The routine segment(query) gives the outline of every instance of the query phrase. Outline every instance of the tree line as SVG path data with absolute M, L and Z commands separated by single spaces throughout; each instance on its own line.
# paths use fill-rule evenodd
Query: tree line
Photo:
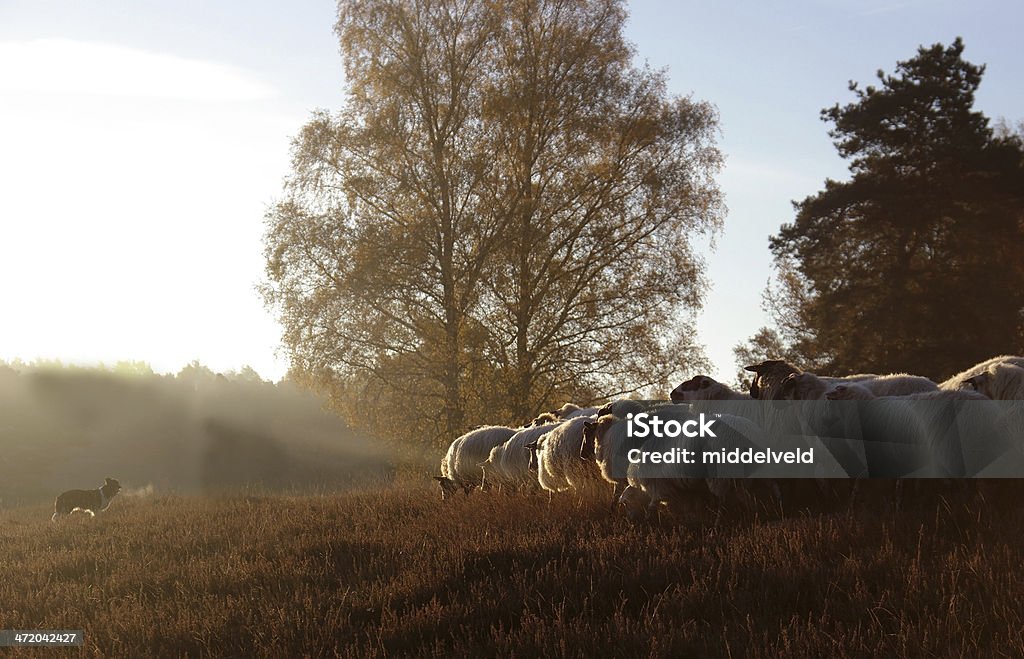
M 264 299 L 281 320 L 292 376 L 325 393 L 350 420 L 378 435 L 441 444 L 479 423 L 524 421 L 565 399 L 581 403 L 635 393 L 663 393 L 676 378 L 707 368 L 693 322 L 709 285 L 694 239 L 716 236 L 726 211 L 715 177 L 722 166 L 716 109 L 709 102 L 668 93 L 665 73 L 636 63 L 636 50 L 622 35 L 627 13 L 621 0 L 424 0 L 340 1 L 336 29 L 345 66 L 346 101 L 340 111 L 316 111 L 294 141 L 291 170 L 281 197 L 266 213 Z M 826 181 L 824 190 L 795 204 L 796 217 L 770 239 L 778 276 L 765 295 L 774 323 L 737 348 L 738 360 L 778 357 L 832 372 L 905 370 L 937 377 L 987 356 L 1020 350 L 1024 288 L 1022 131 L 996 127 L 972 105 L 985 68 L 964 61 L 960 39 L 922 49 L 874 86 L 850 85 L 855 101 L 823 110 L 840 155 L 851 162 L 849 181 Z
M 15 362 L 0 362 L 0 421 L 0 507 L 47 501 L 68 488 L 95 488 L 107 477 L 116 477 L 129 492 L 194 494 L 244 490 L 304 492 L 342 488 L 391 476 L 395 452 L 348 427 L 342 420 L 325 409 L 325 400 L 289 381 L 265 382 L 248 366 L 236 372 L 218 373 L 195 361 L 173 375 L 158 375 L 144 362 L 121 362 L 106 368 L 71 366 L 54 361 Z

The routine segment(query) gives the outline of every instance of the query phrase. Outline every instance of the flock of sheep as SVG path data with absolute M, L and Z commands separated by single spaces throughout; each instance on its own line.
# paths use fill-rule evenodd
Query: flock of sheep
M 632 447 L 650 451 L 703 447 L 704 438 L 629 437 L 626 416 L 644 411 L 682 423 L 704 412 L 715 415 L 718 438 L 732 446 L 763 446 L 784 433 L 853 438 L 870 447 L 924 447 L 925 451 L 868 451 L 857 461 L 835 456 L 851 477 L 898 477 L 910 474 L 952 478 L 976 475 L 1013 475 L 1006 473 L 979 473 L 979 468 L 996 462 L 1005 454 L 1013 455 L 1009 469 L 1023 468 L 1024 404 L 998 404 L 992 401 L 1024 401 L 1024 357 L 999 356 L 973 366 L 941 383 L 909 374 L 826 377 L 806 372 L 782 360 L 769 360 L 745 368 L 755 375 L 748 395 L 704 375 L 694 376 L 671 391 L 671 403 L 620 399 L 598 408 L 567 404 L 519 428 L 488 426 L 477 428 L 454 440 L 441 462 L 441 475 L 436 477 L 444 499 L 476 489 L 563 492 L 612 485 L 612 503 L 623 506 L 632 517 L 644 508 L 653 513 L 662 505 L 678 510 L 704 499 L 719 501 L 734 494 L 748 500 L 762 492 L 782 504 L 779 482 L 766 479 L 737 479 L 737 469 L 702 465 L 631 464 L 626 455 Z M 899 455 L 926 456 L 927 466 L 900 464 Z M 866 401 L 870 404 L 842 405 L 835 401 Z M 803 402 L 758 404 L 752 400 Z

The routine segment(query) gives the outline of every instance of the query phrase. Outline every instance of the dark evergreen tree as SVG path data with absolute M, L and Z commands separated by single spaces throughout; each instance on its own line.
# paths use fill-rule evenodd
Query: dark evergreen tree
M 843 182 L 827 180 L 822 191 L 795 204 L 797 217 L 770 240 L 776 260 L 793 259 L 809 293 L 799 301 L 801 317 L 814 337 L 801 347 L 810 362 L 823 360 L 833 372 L 908 371 L 941 378 L 992 355 L 1021 350 L 1024 301 L 1024 149 L 1018 134 L 995 135 L 986 116 L 974 108 L 975 94 L 985 69 L 962 59 L 963 42 L 959 38 L 950 46 L 921 47 L 915 58 L 898 63 L 894 76 L 878 71 L 879 87 L 850 84 L 857 101 L 822 110 L 822 119 L 833 124 L 830 133 L 841 156 L 850 161 L 851 179 Z

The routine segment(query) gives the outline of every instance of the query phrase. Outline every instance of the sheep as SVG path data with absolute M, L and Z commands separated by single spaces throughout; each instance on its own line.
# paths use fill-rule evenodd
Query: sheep
M 847 386 L 825 394 L 828 401 L 861 400 L 855 405 L 832 405 L 827 408 L 825 418 L 830 426 L 830 436 L 863 442 L 864 463 L 847 471 L 852 475 L 875 478 L 894 478 L 910 475 L 930 477 L 957 478 L 973 475 L 1011 449 L 1012 433 L 1008 433 L 1001 409 L 986 396 L 970 390 L 940 390 L 907 395 L 872 398 L 850 398 L 851 387 Z M 857 397 L 869 394 L 863 387 L 852 390 Z
M 580 407 L 572 403 L 566 403 L 560 408 L 552 411 L 551 413 L 562 419 L 566 419 L 571 414 L 581 409 Z
M 542 413 L 535 418 L 530 423 L 524 424 L 524 427 L 534 427 L 543 425 L 549 423 L 556 423 L 560 421 L 583 416 L 592 416 L 597 411 L 597 407 L 591 407 L 583 408 L 571 403 L 566 403 L 560 408 Z
M 799 375 L 805 373 L 801 369 L 782 360 L 767 360 L 758 364 L 746 366 L 745 370 L 754 372 L 755 376 L 750 388 L 750 396 L 755 399 L 766 400 L 776 400 L 780 399 L 783 384 L 790 375 Z M 880 378 L 875 374 L 857 374 L 842 377 L 820 376 L 821 380 L 829 385 L 854 382 L 864 382 Z
M 857 401 L 874 400 L 882 398 L 904 400 L 939 401 L 966 401 L 989 400 L 989 397 L 969 389 L 948 390 L 940 388 L 934 391 L 919 392 L 897 396 L 878 396 L 863 382 L 835 386 L 825 394 L 825 399 L 833 401 Z
M 931 380 L 922 376 L 916 376 L 903 373 L 880 376 L 860 381 L 859 384 L 867 388 L 878 397 L 889 396 L 903 396 L 924 393 L 935 392 L 939 390 L 938 385 Z
M 813 373 L 803 372 L 789 374 L 782 382 L 775 397 L 781 400 L 815 400 L 823 398 L 825 394 L 831 387 L 827 382 Z
M 801 372 L 787 376 L 780 387 L 776 398 L 787 400 L 822 400 L 829 391 L 851 383 L 864 388 L 876 397 L 887 396 L 897 396 L 934 391 L 938 391 L 938 385 L 927 378 L 905 374 L 893 374 L 868 378 L 857 376 L 858 380 L 853 381 L 841 378 L 824 378 L 808 372 Z
M 798 426 L 779 424 L 785 432 L 796 432 L 819 437 L 857 439 L 861 436 L 862 413 L 869 409 L 880 409 L 894 404 L 884 402 L 872 408 L 870 401 L 921 401 L 919 406 L 907 405 L 903 418 L 906 426 L 902 429 L 893 428 L 887 431 L 876 421 L 872 421 L 872 437 L 866 441 L 882 444 L 864 444 L 865 450 L 871 449 L 880 455 L 879 451 L 899 451 L 897 444 L 916 444 L 918 452 L 927 450 L 930 436 L 926 430 L 936 424 L 929 419 L 952 401 L 985 401 L 985 397 L 972 392 L 932 390 L 897 396 L 876 396 L 870 386 L 871 380 L 836 385 L 824 393 L 824 401 L 810 400 L 795 403 L 785 409 L 790 413 L 787 420 L 791 424 L 795 421 Z M 873 467 L 862 460 L 864 453 L 852 445 L 831 441 L 826 443 L 834 459 L 853 478 L 878 477 L 886 472 L 884 460 L 878 459 Z M 838 401 L 862 401 L 856 406 L 837 404 Z M 898 425 L 897 417 L 893 416 L 888 420 Z M 925 416 L 919 418 L 918 411 Z
M 613 485 L 612 506 L 616 505 L 628 484 L 627 477 L 628 465 L 627 452 L 638 440 L 627 437 L 626 423 L 620 423 L 620 416 L 605 413 L 596 420 L 589 420 L 584 423 L 584 439 L 579 457 L 597 462 L 602 477 Z
M 756 375 L 750 389 L 750 397 L 762 400 L 780 400 L 786 398 L 817 399 L 825 392 L 837 386 L 849 386 L 864 383 L 879 377 L 873 374 L 858 374 L 842 378 L 817 376 L 781 360 L 770 360 L 744 367 Z M 828 419 L 823 417 L 824 408 L 820 405 L 788 405 L 781 407 L 760 407 L 760 424 L 772 438 L 796 435 L 827 436 Z M 796 501 L 798 506 L 816 504 L 823 499 L 835 502 L 848 497 L 853 489 L 846 484 L 832 479 L 780 479 L 773 484 L 785 493 L 785 502 Z M 844 467 L 852 460 L 842 446 L 825 445 L 838 464 Z
M 996 364 L 1005 363 L 1020 367 L 1024 367 L 1024 357 L 1008 355 L 1001 355 L 977 364 L 951 377 L 943 382 L 939 384 L 940 389 L 949 390 L 955 390 L 961 388 L 967 379 L 985 372 L 992 366 Z
M 983 372 L 964 379 L 961 386 L 975 390 L 994 400 L 1024 400 L 1024 368 L 1009 362 L 993 363 Z
M 614 419 L 622 419 L 631 413 L 635 414 L 645 411 L 651 411 L 675 406 L 667 403 L 624 399 L 619 399 L 605 405 L 596 412 L 594 419 L 584 424 L 583 442 L 580 448 L 580 458 L 590 461 L 597 461 L 596 441 L 599 432 L 603 432 L 614 423 Z M 604 478 L 614 485 L 612 505 L 615 505 L 626 486 L 626 467 L 617 463 L 611 471 L 606 471 L 605 465 L 598 461 Z M 614 438 L 611 434 L 605 443 L 609 445 L 620 442 L 619 433 L 615 432 Z M 625 425 L 621 424 L 620 430 L 623 437 L 625 433 Z M 619 449 L 615 448 L 610 455 L 614 455 Z M 612 471 L 618 475 L 612 476 Z
M 492 448 L 485 460 L 478 463 L 483 470 L 485 482 L 491 485 L 497 485 L 503 490 L 533 487 L 537 485 L 537 480 L 530 470 L 530 453 L 526 446 L 561 424 L 551 423 L 517 430 L 506 442 Z
M 452 496 L 461 488 L 466 495 L 475 487 L 483 485 L 483 475 L 479 466 L 480 461 L 490 454 L 493 448 L 505 442 L 517 432 L 513 429 L 501 426 L 485 426 L 473 430 L 453 440 L 441 462 L 441 476 L 433 477 L 439 484 L 443 500 Z
M 590 417 L 595 415 L 598 409 L 597 407 L 586 407 L 584 408 L 577 408 L 566 413 L 560 417 L 564 420 L 567 420 L 582 417 Z
M 802 373 L 801 369 L 781 360 L 767 360 L 758 364 L 745 366 L 745 370 L 755 373 L 749 392 L 751 398 L 763 400 L 769 400 L 774 399 L 775 393 L 781 388 L 782 384 L 789 375 Z
M 750 400 L 748 395 L 733 390 L 726 385 L 704 375 L 698 375 L 675 387 L 670 394 L 671 400 L 677 402 L 697 400 Z
M 594 419 L 590 417 L 575 417 L 567 420 L 534 442 L 531 447 L 536 450 L 534 457 L 537 468 L 538 482 L 542 488 L 551 492 L 560 492 L 572 489 L 580 490 L 600 477 L 594 464 L 580 459 L 585 424 Z
M 861 383 L 838 384 L 825 393 L 825 398 L 828 400 L 838 401 L 843 400 L 847 401 L 860 400 L 870 400 L 876 398 L 875 394 Z
M 741 480 L 722 476 L 750 476 L 750 468 L 740 467 L 745 473 L 729 473 L 723 470 L 736 471 L 736 467 L 705 464 L 699 458 L 692 464 L 630 463 L 627 470 L 627 487 L 619 501 L 635 519 L 635 503 L 647 499 L 647 515 L 656 514 L 662 504 L 678 515 L 694 504 L 717 502 L 720 506 L 732 493 L 741 498 L 749 498 L 757 486 L 768 486 L 778 497 L 778 489 L 774 481 L 757 479 Z M 639 448 L 643 451 L 662 452 L 688 448 L 696 457 L 718 445 L 733 447 L 765 447 L 767 442 L 761 429 L 748 419 L 729 415 L 720 415 L 715 420 L 715 438 L 701 437 L 648 437 Z M 689 410 L 681 410 L 676 415 L 664 410 L 658 413 L 663 419 L 674 418 L 681 421 L 694 418 Z
M 644 499 L 649 502 L 648 511 L 653 511 L 663 504 L 675 508 L 686 500 L 709 493 L 719 500 L 735 486 L 730 481 L 722 479 L 705 480 L 711 475 L 703 466 L 634 465 L 629 462 L 628 454 L 631 449 L 638 448 L 645 450 L 660 451 L 672 448 L 692 448 L 689 443 L 703 447 L 704 438 L 629 437 L 624 417 L 606 413 L 598 419 L 584 423 L 584 441 L 580 454 L 582 458 L 596 462 L 602 478 L 613 485 L 612 505 L 623 505 L 629 511 L 637 501 Z M 755 423 L 745 418 L 723 414 L 716 417 L 715 431 L 721 442 L 737 446 L 750 442 L 764 446 L 763 433 Z M 662 420 L 674 419 L 678 421 L 697 420 L 693 409 L 683 405 L 650 406 L 647 411 L 654 410 Z M 766 480 L 759 483 L 744 484 L 743 490 L 762 485 L 770 488 L 777 497 L 778 489 L 774 481 Z
M 529 422 L 523 425 L 524 428 L 532 427 L 536 427 L 552 423 L 559 423 L 562 419 L 554 412 L 544 412 Z
M 672 406 L 672 404 L 664 401 L 660 401 L 625 399 L 617 399 L 606 404 L 600 408 L 596 409 L 592 416 L 599 418 L 605 415 L 611 414 L 620 418 L 624 418 L 629 413 L 638 413 L 644 411 L 651 411 L 661 407 Z

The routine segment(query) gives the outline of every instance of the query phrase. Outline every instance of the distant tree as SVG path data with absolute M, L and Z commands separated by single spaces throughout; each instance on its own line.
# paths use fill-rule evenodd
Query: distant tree
M 987 118 L 972 105 L 985 68 L 962 60 L 963 44 L 959 38 L 950 46 L 921 47 L 913 59 L 898 63 L 895 76 L 878 72 L 880 87 L 849 84 L 857 101 L 821 111 L 841 156 L 850 161 L 851 179 L 843 182 L 827 180 L 822 191 L 795 204 L 797 217 L 770 240 L 775 259 L 792 259 L 807 295 L 795 300 L 795 310 L 809 334 L 793 346 L 809 361 L 826 364 L 829 371 L 910 371 L 940 378 L 994 354 L 1021 350 L 1024 299 L 1024 150 L 1018 135 L 995 136 Z
M 214 371 L 202 364 L 197 360 L 193 360 L 179 371 L 176 376 L 176 380 L 187 383 L 194 389 L 198 389 L 211 384 L 217 380 L 218 376 Z
M 812 293 L 792 259 L 783 257 L 775 259 L 773 277 L 769 281 L 762 295 L 762 309 L 767 312 L 772 325 L 760 328 L 753 336 L 733 347 L 737 369 L 736 384 L 744 389 L 748 387 L 749 372 L 745 370 L 745 366 L 769 359 L 783 359 L 803 369 L 818 370 L 828 364 L 829 354 L 827 350 L 817 351 L 815 334 L 809 329 L 810 321 L 806 314 Z
M 248 365 L 244 365 L 239 371 L 230 371 L 224 374 L 228 381 L 252 384 L 265 384 L 266 382 L 258 373 L 254 368 Z
M 690 237 L 717 229 L 723 208 L 712 176 L 721 163 L 713 143 L 717 119 L 710 105 L 667 95 L 663 75 L 632 65 L 633 50 L 622 36 L 625 14 L 621 0 L 522 0 L 500 4 L 471 0 L 436 0 L 419 3 L 372 0 L 340 3 L 337 28 L 346 65 L 347 102 L 340 114 L 316 113 L 296 141 L 286 196 L 268 213 L 266 301 L 281 314 L 293 373 L 330 394 L 354 418 L 386 433 L 449 438 L 474 423 L 523 420 L 563 396 L 580 401 L 662 383 L 674 369 L 701 357 L 685 324 L 703 295 L 703 264 L 690 248 Z
M 114 374 L 136 377 L 142 377 L 155 375 L 152 368 L 147 362 L 131 360 L 123 360 L 115 363 L 111 370 Z

